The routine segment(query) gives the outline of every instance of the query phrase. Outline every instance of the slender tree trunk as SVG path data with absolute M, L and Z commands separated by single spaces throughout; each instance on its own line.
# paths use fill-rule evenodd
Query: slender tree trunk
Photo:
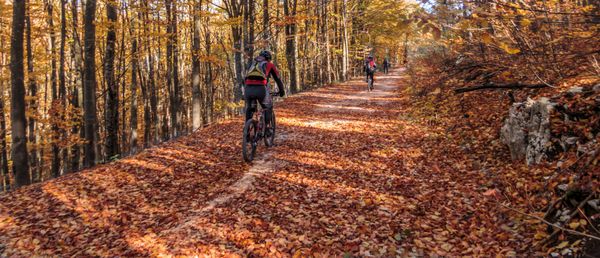
M 131 94 L 130 99 L 131 97 L 130 116 L 131 114 L 130 123 L 130 153 L 133 154 L 138 151 L 138 122 L 137 118 L 138 114 L 138 85 L 137 74 L 139 70 L 139 63 L 138 44 L 137 35 L 135 32 L 135 15 L 132 15 L 129 21 L 130 23 L 130 36 L 133 40 L 132 39 L 131 54 L 131 84 L 130 88 Z
M 205 83 L 206 89 L 205 100 L 204 102 L 206 103 L 204 113 L 205 111 L 204 121 L 208 122 L 212 120 L 214 116 L 214 88 L 213 73 L 212 64 L 209 60 L 205 65 Z M 209 28 L 209 19 L 208 16 L 205 20 L 205 31 L 204 38 L 205 36 L 206 53 L 208 56 L 212 55 L 212 50 L 211 31 Z
M 348 80 L 348 76 L 349 56 L 348 35 L 348 31 L 347 24 L 348 23 L 347 16 L 347 11 L 346 7 L 347 3 L 347 0 L 343 0 L 341 8 L 342 8 L 342 27 L 343 32 L 342 45 L 342 79 L 344 81 Z
M 298 56 L 297 51 L 297 43 L 296 36 L 297 25 L 294 19 L 294 22 L 286 23 L 285 27 L 286 43 L 286 56 L 288 63 L 288 68 L 290 72 L 290 88 L 292 93 L 296 93 L 302 90 L 299 84 L 298 74 L 297 59 Z M 297 7 L 297 0 L 284 0 L 284 15 L 289 19 L 291 18 L 296 19 L 295 18 Z
M 37 97 L 37 84 L 35 80 L 34 71 L 33 53 L 31 39 L 31 19 L 29 14 L 30 6 L 27 6 L 26 21 L 26 40 L 27 58 L 28 80 L 29 95 L 30 99 L 29 106 L 29 110 L 32 114 L 28 119 L 28 133 L 29 143 L 34 146 L 36 145 L 36 119 L 38 108 L 37 101 L 33 100 Z M 40 182 L 40 176 L 38 167 L 37 162 L 37 148 L 30 148 L 30 166 L 32 166 L 32 174 L 33 182 Z
M 106 140 L 105 145 L 106 157 L 110 159 L 118 155 L 119 155 L 118 129 L 119 123 L 119 118 L 118 114 L 119 104 L 118 93 L 119 89 L 114 75 L 115 59 L 116 35 L 115 26 L 117 19 L 117 12 L 115 6 L 109 2 L 106 7 L 108 22 L 109 22 L 106 40 L 106 47 L 104 65 L 104 74 L 107 87 L 105 127 L 106 133 Z
M 192 50 L 192 129 L 196 130 L 202 126 L 202 118 L 203 114 L 202 109 L 202 97 L 200 85 L 201 80 L 200 75 L 201 64 L 199 55 L 200 51 L 200 31 L 201 23 L 200 19 L 201 3 L 195 2 L 193 12 L 193 27 Z
M 270 33 L 270 27 L 269 8 L 269 1 L 267 0 L 263 0 L 263 39 L 265 42 L 265 43 L 269 41 Z
M 96 0 L 87 0 L 85 8 L 84 27 L 85 33 L 84 37 L 85 43 L 84 86 L 84 117 L 85 135 L 84 166 L 86 167 L 90 167 L 94 165 L 96 160 L 96 154 L 95 150 L 96 140 L 95 136 L 96 136 L 97 117 L 96 110 L 96 90 L 95 57 L 95 24 L 94 24 L 96 8 Z
M 62 112 L 58 94 L 57 83 L 56 40 L 56 36 L 53 18 L 53 6 L 51 1 L 47 0 L 46 4 L 46 8 L 48 16 L 48 22 L 50 38 L 51 66 L 51 72 L 50 76 L 51 84 L 52 108 L 49 112 L 52 131 L 52 157 L 51 172 L 53 177 L 58 177 L 60 174 L 60 156 L 59 158 L 60 150 L 58 144 L 60 137 L 60 132 L 58 124 L 61 120 L 60 115 Z
M 2 186 L 2 190 L 5 191 L 7 190 L 9 182 L 9 178 L 8 176 L 9 172 L 7 152 L 6 131 L 6 119 L 4 111 L 5 104 L 4 103 L 4 94 L 0 94 L 0 179 Z M 0 82 L 0 92 L 4 92 L 4 82 Z
M 74 85 L 71 97 L 71 105 L 75 108 L 80 108 L 81 99 L 79 90 L 83 85 L 83 64 L 81 44 L 80 38 L 78 32 L 78 17 L 77 4 L 78 0 L 72 0 L 71 4 L 72 18 L 72 32 L 73 38 L 71 52 L 71 56 L 76 73 L 74 77 Z M 80 157 L 80 144 L 74 144 L 71 148 L 71 166 L 70 170 L 74 171 L 79 169 Z M 83 128 L 80 126 L 74 125 L 71 132 L 74 135 L 80 134 L 81 139 L 85 137 Z
M 61 122 L 66 119 L 66 115 L 65 117 L 67 107 L 66 100 L 66 87 L 65 64 L 65 55 L 66 33 L 66 0 L 60 0 L 61 5 L 60 9 L 61 13 L 61 21 L 60 38 L 61 40 L 59 48 L 59 66 L 58 77 L 59 81 L 58 88 L 59 107 L 62 109 L 59 117 Z M 62 171 L 65 171 L 67 162 L 68 155 L 67 151 L 62 145 L 60 141 L 66 141 L 67 137 L 67 133 L 65 129 L 59 128 L 59 132 L 58 136 L 60 137 L 59 141 L 57 144 L 59 148 L 59 152 L 62 148 L 62 157 L 57 156 L 59 167 L 58 173 L 53 176 L 57 177 L 60 176 L 60 160 L 64 161 L 63 162 Z
M 242 49 L 241 51 L 242 45 L 242 28 L 238 25 L 233 25 L 232 28 L 232 33 L 234 53 L 234 58 L 236 78 L 236 84 L 234 87 L 234 101 L 240 101 L 242 98 L 242 93 L 241 88 L 243 85 L 243 70 Z
M 24 0 L 13 2 L 13 13 L 11 43 L 11 61 L 10 65 L 11 73 L 11 129 L 12 135 L 11 156 L 13 164 L 13 172 L 15 175 L 15 183 L 16 187 L 24 186 L 30 183 L 26 132 L 25 101 L 24 68 L 24 49 L 23 45 L 26 5 Z
M 329 0 L 323 0 L 323 3 L 321 7 L 322 8 L 323 24 L 323 29 L 322 27 L 324 38 L 324 45 L 326 69 L 325 70 L 326 75 L 325 78 L 328 85 L 332 82 L 332 72 L 330 44 L 329 39 L 330 41 L 329 35 L 328 26 L 328 6 Z
M 175 101 L 174 109 L 175 115 L 175 123 L 173 126 L 175 130 L 174 136 L 176 137 L 180 136 L 183 131 L 183 114 L 181 106 L 182 104 L 182 90 L 180 85 L 179 76 L 179 64 L 178 27 L 178 16 L 177 1 L 173 1 L 172 4 L 173 5 L 172 12 L 173 10 L 172 19 L 172 31 L 171 40 L 173 44 L 173 65 L 172 69 L 173 75 L 173 86 Z
M 149 142 L 156 143 L 159 137 L 158 104 L 157 93 L 157 89 L 155 77 L 154 66 L 154 51 L 152 51 L 152 40 L 148 26 L 143 26 L 146 37 L 146 44 L 147 60 L 149 83 L 150 101 L 150 118 L 151 122 L 145 126 L 150 126 L 151 132 L 151 137 L 147 139 Z M 142 1 L 144 8 L 145 23 L 147 24 L 151 22 L 150 20 L 148 2 L 146 1 Z

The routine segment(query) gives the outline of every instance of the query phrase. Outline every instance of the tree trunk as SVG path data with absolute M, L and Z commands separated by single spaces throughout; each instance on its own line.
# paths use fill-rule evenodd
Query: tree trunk
M 295 19 L 296 12 L 297 8 L 297 0 L 284 0 L 284 14 L 287 19 L 294 19 L 294 21 L 286 23 L 285 27 L 286 43 L 286 56 L 288 63 L 288 67 L 290 74 L 290 88 L 292 93 L 296 93 L 302 90 L 298 82 L 297 53 L 297 46 L 296 35 L 297 25 Z
M 200 27 L 201 23 L 200 19 L 201 3 L 194 3 L 193 24 L 192 54 L 192 129 L 196 130 L 202 126 L 202 96 L 200 86 L 201 79 L 200 76 L 200 59 L 199 55 L 200 51 Z
M 133 14 L 130 20 L 130 35 L 133 39 L 131 49 L 131 82 L 130 89 L 131 93 L 130 120 L 130 153 L 132 154 L 137 153 L 138 149 L 138 122 L 137 118 L 138 114 L 138 98 L 137 94 L 138 88 L 138 84 L 137 75 L 139 68 L 138 46 L 137 35 L 134 31 L 135 31 L 135 19 Z
M 80 94 L 79 87 L 83 87 L 83 64 L 81 43 L 77 29 L 78 27 L 78 23 L 77 0 L 72 0 L 71 4 L 72 18 L 72 31 L 73 39 L 72 43 L 71 56 L 76 73 L 74 77 L 74 85 L 71 97 L 71 105 L 75 108 L 80 108 Z M 70 172 L 79 169 L 80 155 L 80 144 L 74 144 L 71 148 L 71 165 Z M 81 139 L 85 137 L 83 128 L 74 124 L 71 133 L 76 136 L 79 132 Z
M 236 85 L 234 85 L 234 101 L 237 102 L 242 99 L 242 93 L 241 88 L 243 85 L 243 70 L 242 49 L 241 51 L 242 45 L 242 28 L 238 25 L 233 25 L 232 30 L 234 58 L 236 77 Z
M 266 43 L 269 41 L 270 33 L 269 7 L 269 3 L 268 0 L 263 0 L 263 39 L 265 42 Z M 267 44 L 267 48 L 269 48 L 268 46 Z
M 49 0 L 46 3 L 47 16 L 48 14 L 47 20 L 49 28 L 50 40 L 51 62 L 51 72 L 50 76 L 51 84 L 52 107 L 49 113 L 52 132 L 52 155 L 51 172 L 53 177 L 58 177 L 60 174 L 60 159 L 59 154 L 60 150 L 58 144 L 60 137 L 60 132 L 58 124 L 61 120 L 60 116 L 61 112 L 61 107 L 58 94 L 57 83 L 56 45 L 56 36 L 53 18 L 53 7 L 52 2 Z
M 26 132 L 25 101 L 24 68 L 24 53 L 23 44 L 26 7 L 25 0 L 13 2 L 12 36 L 11 37 L 11 61 L 10 65 L 11 73 L 11 126 L 12 138 L 11 155 L 13 166 L 13 172 L 15 175 L 15 183 L 16 187 L 24 186 L 30 183 Z
M 58 96 L 59 100 L 58 104 L 61 110 L 60 117 L 59 115 L 60 121 L 65 121 L 66 117 L 66 112 L 67 108 L 66 101 L 66 87 L 65 64 L 65 54 L 66 32 L 66 0 L 60 0 L 61 6 L 61 25 L 60 38 L 61 40 L 59 50 L 59 66 L 58 77 L 59 81 L 58 88 Z M 64 149 L 64 144 L 61 144 L 60 141 L 67 141 L 67 134 L 64 128 L 59 128 L 59 132 L 58 136 L 60 137 L 58 144 L 59 150 L 62 149 L 62 156 L 60 157 L 57 156 L 59 167 L 59 172 L 53 176 L 57 177 L 60 176 L 60 160 L 64 161 L 63 162 L 62 171 L 66 170 L 67 159 L 68 157 L 66 149 Z
M 331 84 L 332 80 L 331 55 L 329 39 L 328 24 L 328 6 L 329 0 L 324 0 L 322 5 L 323 25 L 323 29 L 322 27 L 324 38 L 324 45 L 326 69 L 325 70 L 326 75 L 325 77 L 327 84 Z
M 97 119 L 96 108 L 96 94 L 95 53 L 95 24 L 94 24 L 96 8 L 96 0 L 87 0 L 85 8 L 84 27 L 85 33 L 84 38 L 85 42 L 84 87 L 84 112 L 85 140 L 86 140 L 84 152 L 84 167 L 90 167 L 94 165 L 96 160 L 96 154 L 95 150 L 96 140 L 95 136 L 96 134 Z
M 36 141 L 36 116 L 38 109 L 37 101 L 33 100 L 37 97 L 37 84 L 35 80 L 34 72 L 33 53 L 31 39 L 31 19 L 29 14 L 30 6 L 27 6 L 26 21 L 26 40 L 27 58 L 28 80 L 29 95 L 30 99 L 29 107 L 29 111 L 35 115 L 30 116 L 28 120 L 28 133 L 29 143 L 35 147 Z M 30 148 L 30 164 L 32 167 L 32 176 L 33 182 L 40 182 L 40 175 L 37 163 L 37 148 Z
M 342 27 L 343 32 L 342 47 L 343 51 L 342 56 L 343 54 L 342 61 L 342 80 L 344 81 L 348 80 L 348 76 L 349 56 L 348 35 L 347 22 L 348 24 L 347 17 L 347 12 L 346 8 L 347 0 L 343 0 L 342 5 Z
M 7 152 L 6 131 L 6 119 L 4 111 L 4 94 L 0 94 L 0 182 L 2 185 L 2 190 L 5 191 L 7 190 L 9 183 L 9 178 L 8 176 L 9 172 Z M 4 82 L 0 82 L 0 92 L 5 92 L 4 86 Z
M 107 89 L 105 121 L 106 135 L 105 149 L 107 158 L 111 159 L 118 155 L 119 155 L 118 129 L 119 123 L 118 111 L 119 107 L 119 98 L 118 93 L 119 89 L 114 75 L 116 38 L 115 26 L 117 19 L 117 12 L 115 7 L 110 1 L 106 7 L 108 21 L 109 23 L 108 27 L 104 65 L 104 73 Z
M 206 89 L 205 100 L 204 121 L 207 122 L 212 121 L 214 114 L 214 90 L 213 73 L 212 64 L 209 60 L 205 65 L 205 83 Z M 209 18 L 205 18 L 205 26 L 206 28 L 204 38 L 205 36 L 206 52 L 207 55 L 212 55 L 212 50 L 211 31 L 209 28 Z
M 150 123 L 146 124 L 146 126 L 150 127 L 150 138 L 148 138 L 148 142 L 156 143 L 159 137 L 158 114 L 158 106 L 157 91 L 154 68 L 154 53 L 151 49 L 152 40 L 150 36 L 150 32 L 147 25 L 150 21 L 148 2 L 146 1 L 142 1 L 145 19 L 146 26 L 143 26 L 146 37 L 147 65 L 148 70 L 150 103 Z

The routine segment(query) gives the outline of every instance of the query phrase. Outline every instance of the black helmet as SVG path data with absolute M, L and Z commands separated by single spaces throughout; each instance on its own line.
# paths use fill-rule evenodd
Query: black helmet
M 261 56 L 265 58 L 266 60 L 271 61 L 272 57 L 271 53 L 267 50 L 264 50 L 260 52 L 259 56 Z

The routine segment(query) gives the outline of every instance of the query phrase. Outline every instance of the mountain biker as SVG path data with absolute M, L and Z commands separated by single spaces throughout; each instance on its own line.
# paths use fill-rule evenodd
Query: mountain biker
M 390 65 L 389 60 L 388 62 L 388 58 L 385 58 L 383 62 L 383 69 L 385 74 L 388 74 L 389 69 Z
M 269 77 L 273 77 L 279 89 L 279 96 L 282 97 L 286 94 L 278 71 L 274 64 L 270 62 L 272 57 L 270 52 L 264 49 L 253 61 L 248 67 L 245 79 L 245 85 L 244 92 L 246 113 L 244 122 L 250 120 L 256 108 L 255 102 L 258 101 L 262 108 L 266 110 L 265 115 L 265 120 L 266 124 L 269 124 L 272 118 L 272 110 L 273 106 L 269 84 Z
M 373 84 L 374 82 L 374 74 L 377 66 L 372 55 L 369 55 L 366 61 L 365 62 L 365 69 L 364 67 L 366 74 L 366 82 L 368 82 L 369 76 L 371 79 Z

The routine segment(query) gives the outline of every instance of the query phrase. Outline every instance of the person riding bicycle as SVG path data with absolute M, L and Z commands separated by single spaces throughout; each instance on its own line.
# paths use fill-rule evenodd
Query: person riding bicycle
M 383 69 L 385 74 L 389 74 L 388 73 L 390 66 L 390 61 L 389 63 L 388 58 L 385 58 L 383 62 Z
M 285 95 L 285 90 L 278 71 L 275 65 L 271 61 L 272 57 L 270 52 L 264 49 L 249 65 L 246 73 L 244 93 L 246 114 L 244 122 L 250 120 L 256 108 L 255 102 L 258 101 L 265 111 L 265 121 L 268 125 L 272 118 L 272 110 L 273 106 L 269 84 L 269 77 L 273 77 L 279 89 L 279 96 L 282 97 Z
M 376 70 L 376 64 L 372 55 L 369 55 L 366 61 L 365 60 L 365 65 L 364 69 L 366 73 L 366 82 L 368 82 L 368 79 L 371 78 L 373 84 L 374 82 L 374 74 Z

